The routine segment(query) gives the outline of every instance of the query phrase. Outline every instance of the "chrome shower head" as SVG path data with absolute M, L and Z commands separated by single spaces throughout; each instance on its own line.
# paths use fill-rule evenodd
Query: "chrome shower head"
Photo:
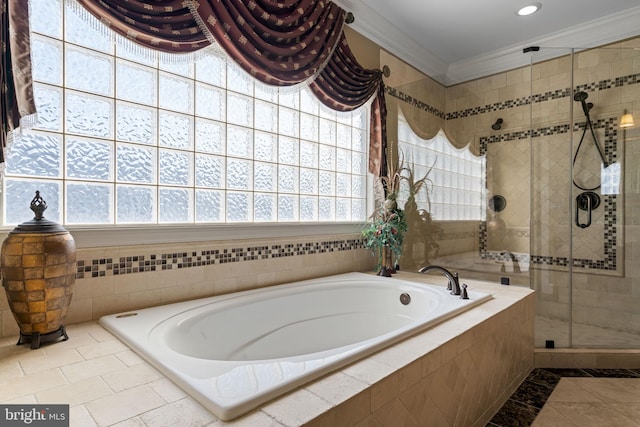
M 494 130 L 500 130 L 503 123 L 503 119 L 502 118 L 498 118 L 494 124 L 490 127 Z

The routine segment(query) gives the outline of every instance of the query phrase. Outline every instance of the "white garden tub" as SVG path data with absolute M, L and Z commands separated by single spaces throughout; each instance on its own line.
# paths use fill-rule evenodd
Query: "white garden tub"
M 349 273 L 340 275 L 202 299 L 102 317 L 99 322 L 222 420 L 231 420 L 292 389 L 466 310 L 491 298 L 490 294 L 470 289 L 468 301 L 452 295 L 443 287 L 359 273 Z

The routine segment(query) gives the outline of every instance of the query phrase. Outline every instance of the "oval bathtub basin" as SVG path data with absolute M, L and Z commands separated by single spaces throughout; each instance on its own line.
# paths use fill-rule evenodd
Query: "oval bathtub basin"
M 219 418 L 226 421 L 233 419 L 288 391 L 466 310 L 491 298 L 490 294 L 470 289 L 468 301 L 451 295 L 444 287 L 359 273 L 349 273 L 339 275 L 156 307 L 101 317 L 99 322 Z

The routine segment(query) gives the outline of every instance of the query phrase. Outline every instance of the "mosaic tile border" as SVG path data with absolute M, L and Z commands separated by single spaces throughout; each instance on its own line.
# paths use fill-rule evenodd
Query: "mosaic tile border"
M 386 94 L 394 97 L 414 107 L 419 109 L 430 113 L 441 119 L 447 118 L 444 112 L 412 96 L 405 93 L 398 89 L 389 86 L 385 86 L 385 90 Z
M 604 219 L 604 231 L 603 242 L 604 252 L 603 259 L 595 259 L 573 258 L 573 267 L 578 268 L 613 271 L 617 270 L 617 253 L 618 229 L 617 224 L 618 212 L 617 195 L 604 195 L 603 199 Z M 520 140 L 568 133 L 570 128 L 570 124 L 562 124 L 532 130 L 494 135 L 480 138 L 480 154 L 485 156 L 489 144 L 494 143 Z M 617 161 L 617 121 L 616 117 L 594 120 L 593 125 L 595 129 L 604 129 L 603 150 L 608 161 L 613 162 Z M 565 267 L 569 266 L 570 258 L 566 257 L 557 257 L 533 254 L 516 254 L 516 260 L 521 261 L 528 261 L 533 264 Z M 479 226 L 479 253 L 481 258 L 495 260 L 505 260 L 505 255 L 500 252 L 487 251 L 487 235 L 486 222 L 482 222 Z M 573 127 L 573 132 L 578 132 L 584 129 L 585 122 L 576 122 Z
M 396 88 L 385 86 L 385 93 L 394 97 L 414 107 L 432 114 L 441 119 L 448 120 L 453 120 L 521 106 L 565 98 L 578 91 L 592 92 L 631 85 L 640 83 L 640 73 L 618 77 L 580 85 L 576 86 L 574 93 L 568 88 L 559 89 L 529 96 L 489 104 L 482 106 L 478 106 L 455 112 L 446 113 L 412 96 L 407 94 Z
M 221 248 L 213 248 L 196 251 L 172 252 L 152 254 L 143 254 L 121 257 L 107 257 L 96 259 L 77 259 L 76 279 L 93 278 L 156 271 L 179 269 L 277 258 L 356 250 L 364 248 L 363 239 L 345 239 L 341 240 L 318 241 L 301 243 L 287 243 L 267 245 L 252 245 L 247 247 Z

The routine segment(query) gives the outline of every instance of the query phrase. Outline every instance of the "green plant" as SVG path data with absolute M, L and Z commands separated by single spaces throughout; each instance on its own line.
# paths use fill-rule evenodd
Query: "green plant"
M 403 210 L 396 207 L 395 209 L 385 209 L 383 205 L 380 209 L 376 210 L 362 230 L 361 234 L 363 238 L 365 247 L 371 250 L 374 254 L 378 256 L 378 264 L 376 270 L 383 267 L 383 249 L 388 248 L 392 253 L 395 260 L 399 259 L 402 252 L 402 248 L 404 239 L 404 235 L 407 230 L 407 224 Z

